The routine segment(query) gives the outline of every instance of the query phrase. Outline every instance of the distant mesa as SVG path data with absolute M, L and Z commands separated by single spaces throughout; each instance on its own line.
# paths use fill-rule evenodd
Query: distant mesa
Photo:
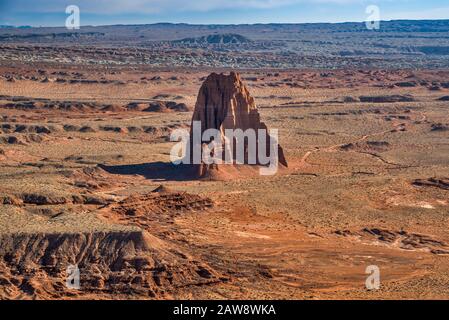
M 0 25 L 0 29 L 7 29 L 5 28 L 12 29 L 30 29 L 33 27 L 31 26 L 25 25 L 21 26 L 5 25 Z
M 208 45 L 229 44 L 244 44 L 253 42 L 248 38 L 238 34 L 234 34 L 228 33 L 230 34 L 215 34 L 194 38 L 187 38 L 179 40 L 174 41 L 174 43 L 190 44 L 205 45 L 210 44 Z
M 85 39 L 89 39 L 101 37 L 105 37 L 105 33 L 99 32 L 65 32 L 63 33 L 55 33 L 41 34 L 37 33 L 25 34 L 10 34 L 0 35 L 0 40 L 4 41 L 25 40 L 56 40 Z

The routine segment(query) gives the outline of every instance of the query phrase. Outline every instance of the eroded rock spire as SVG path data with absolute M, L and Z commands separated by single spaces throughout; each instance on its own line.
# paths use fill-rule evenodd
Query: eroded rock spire
M 253 97 L 250 94 L 248 89 L 243 83 L 239 74 L 232 72 L 229 75 L 213 73 L 209 75 L 200 88 L 192 119 L 192 128 L 194 128 L 194 122 L 200 123 L 202 134 L 209 129 L 218 129 L 224 142 L 226 140 L 226 130 L 241 130 L 246 133 L 254 132 L 256 137 L 255 140 L 245 139 L 233 139 L 232 149 L 232 161 L 238 160 L 236 149 L 237 143 L 244 143 L 244 163 L 235 163 L 238 164 L 249 164 L 264 165 L 257 156 L 260 148 L 265 148 L 265 155 L 269 156 L 270 150 L 270 139 L 275 139 L 269 135 L 267 126 L 260 120 L 260 116 Z M 211 170 L 217 170 L 220 166 L 216 164 L 203 164 L 197 165 L 197 174 L 201 177 L 208 176 Z M 276 155 L 279 165 L 287 167 L 287 162 L 284 155 L 283 149 L 277 145 Z M 191 150 L 200 149 L 195 143 L 191 133 L 190 146 Z M 205 144 L 211 142 L 202 140 L 196 143 Z M 254 151 L 256 156 L 255 162 L 251 161 Z M 230 146 L 223 144 L 223 151 Z

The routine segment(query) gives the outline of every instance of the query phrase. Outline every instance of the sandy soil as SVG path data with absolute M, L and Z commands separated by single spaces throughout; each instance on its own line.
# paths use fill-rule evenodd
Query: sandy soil
M 1 297 L 54 299 L 101 298 L 160 299 L 172 298 L 277 299 L 384 299 L 449 298 L 448 176 L 449 158 L 449 129 L 448 102 L 441 98 L 449 95 L 449 90 L 443 87 L 430 89 L 430 84 L 445 81 L 449 71 L 371 70 L 322 72 L 310 70 L 273 72 L 240 70 L 259 106 L 262 119 L 269 127 L 277 129 L 290 167 L 271 177 L 239 177 L 230 181 L 198 181 L 185 179 L 180 170 L 169 165 L 169 153 L 173 143 L 167 140 L 171 129 L 189 126 L 192 112 L 148 112 L 129 108 L 132 103 L 146 105 L 161 101 L 173 101 L 193 108 L 201 80 L 209 72 L 193 70 L 176 71 L 127 70 L 125 66 L 112 72 L 80 67 L 18 65 L 0 70 L 2 74 L 15 74 L 16 80 L 0 79 L 0 177 L 0 234 L 1 238 L 0 265 Z M 27 80 L 24 75 L 39 75 L 38 69 L 45 69 L 46 74 L 66 72 L 62 78 L 73 79 L 76 71 L 91 80 L 107 79 L 105 83 L 79 83 Z M 81 291 L 64 288 L 67 263 L 80 263 L 82 276 Z M 365 288 L 365 269 L 372 264 L 380 267 L 382 289 L 370 291 Z M 50 235 L 60 235 L 64 245 L 55 245 Z M 143 255 L 148 269 L 136 262 Z M 161 80 L 140 80 L 144 76 L 149 79 L 158 76 Z M 161 184 L 167 189 L 151 192 Z M 99 272 L 92 272 L 92 264 L 98 265 Z M 394 85 L 406 81 L 413 85 Z

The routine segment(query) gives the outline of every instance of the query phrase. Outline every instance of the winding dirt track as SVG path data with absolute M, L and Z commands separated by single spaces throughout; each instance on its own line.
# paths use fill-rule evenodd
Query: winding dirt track
M 354 144 L 365 141 L 370 138 L 375 137 L 382 136 L 389 133 L 396 132 L 400 132 L 404 127 L 405 129 L 405 125 L 402 121 L 401 123 L 397 123 L 393 124 L 393 128 L 390 130 L 386 130 L 378 132 L 371 134 L 365 135 L 355 140 L 342 144 L 338 144 L 327 147 L 317 147 L 313 150 L 309 151 L 302 157 L 299 165 L 299 169 L 310 164 L 306 161 L 314 154 L 320 152 L 336 152 L 340 148 L 348 144 Z M 395 166 L 399 167 L 403 167 L 403 165 L 387 161 L 387 160 L 383 159 L 380 155 L 373 153 L 365 152 L 353 151 L 351 152 L 355 152 L 369 155 L 378 159 L 386 164 Z M 424 113 L 418 112 L 420 119 L 415 121 L 426 121 L 427 117 Z

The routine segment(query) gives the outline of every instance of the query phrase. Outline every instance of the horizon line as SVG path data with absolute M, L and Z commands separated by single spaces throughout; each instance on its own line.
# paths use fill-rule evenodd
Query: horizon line
M 93 24 L 82 25 L 79 27 L 102 27 L 125 26 L 139 26 L 164 25 L 175 25 L 198 26 L 244 26 L 267 25 L 303 25 L 326 24 L 336 24 L 365 23 L 365 21 L 343 21 L 339 22 L 282 22 L 260 23 L 197 23 L 175 22 L 161 22 L 145 23 L 131 24 L 133 23 L 125 24 L 107 24 L 91 25 Z M 66 28 L 65 26 L 35 25 L 13 25 L 7 24 L 1 25 L 0 23 L 0 28 Z M 449 21 L 449 17 L 448 19 L 401 19 L 383 20 L 379 20 L 379 22 L 398 22 L 405 21 L 403 22 L 420 21 L 422 22 L 427 21 Z

